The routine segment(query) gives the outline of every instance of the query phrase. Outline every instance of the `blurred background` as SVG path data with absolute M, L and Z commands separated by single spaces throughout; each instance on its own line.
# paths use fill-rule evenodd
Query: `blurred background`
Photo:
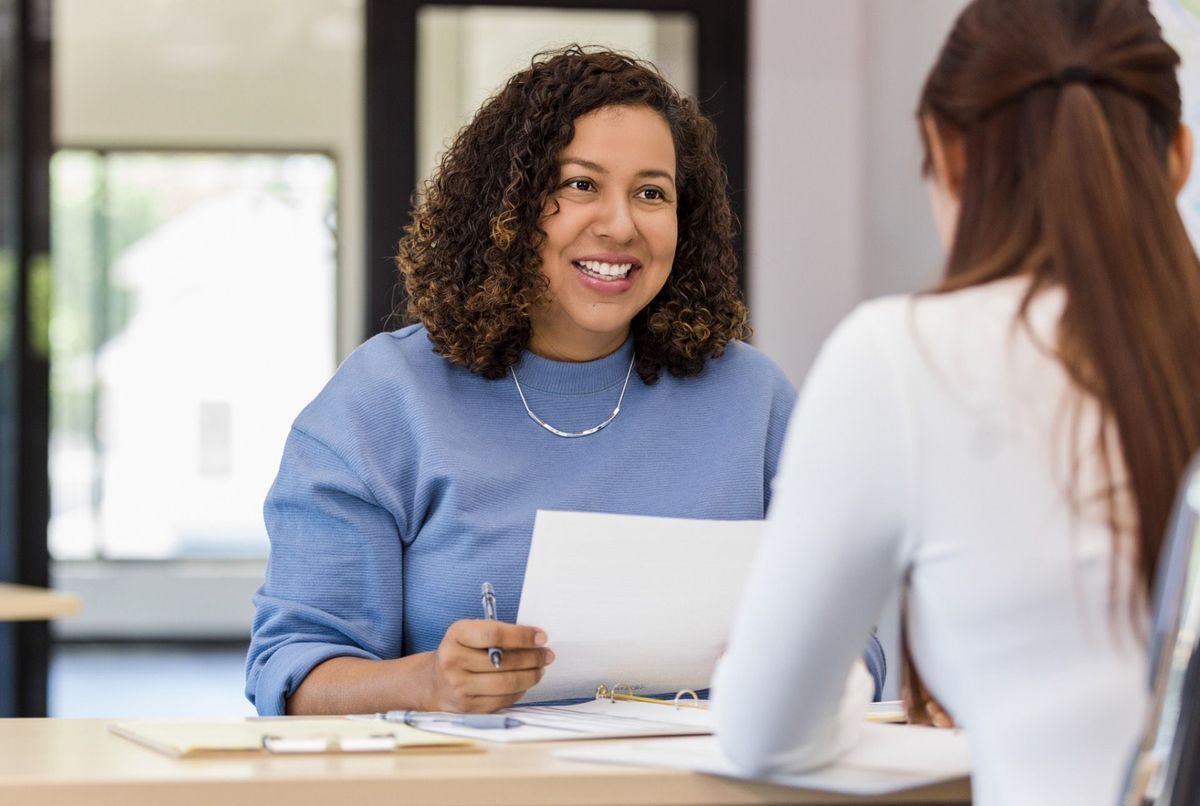
M 242 667 L 252 612 L 250 596 L 261 580 L 268 546 L 260 511 L 291 421 L 354 346 L 383 328 L 398 297 L 390 255 L 407 219 L 410 195 L 479 104 L 537 51 L 573 42 L 606 45 L 649 59 L 714 117 L 743 233 L 737 244 L 758 344 L 798 383 L 833 325 L 862 298 L 926 287 L 938 276 L 940 255 L 919 173 L 921 155 L 912 113 L 921 81 L 963 0 L 555 0 L 472 4 L 399 0 L 0 0 L 0 581 L 60 587 L 82 596 L 82 614 L 51 623 L 0 623 L 0 715 L 141 716 L 251 713 L 242 695 Z M 1156 9 L 1191 66 L 1200 36 L 1193 0 L 1155 0 Z M 893 613 L 880 626 L 885 645 L 894 647 Z

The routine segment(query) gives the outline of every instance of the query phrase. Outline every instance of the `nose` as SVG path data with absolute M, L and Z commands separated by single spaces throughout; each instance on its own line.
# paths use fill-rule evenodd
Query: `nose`
M 596 211 L 597 215 L 593 222 L 592 230 L 595 235 L 609 239 L 617 243 L 628 243 L 635 239 L 637 232 L 637 227 L 633 214 L 631 200 L 623 194 L 609 194 L 599 200 Z

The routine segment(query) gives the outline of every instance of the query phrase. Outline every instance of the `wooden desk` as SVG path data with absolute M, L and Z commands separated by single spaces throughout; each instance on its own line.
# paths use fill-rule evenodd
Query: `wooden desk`
M 4 583 L 0 583 L 0 621 L 36 621 L 47 620 L 76 613 L 81 609 L 80 599 L 75 595 L 37 587 Z
M 488 745 L 478 752 L 405 752 L 389 754 L 282 756 L 234 754 L 218 759 L 173 759 L 109 733 L 106 720 L 0 719 L 0 804 L 54 804 L 58 806 L 241 806 L 324 806 L 341 803 L 469 806 L 618 804 L 622 806 L 744 804 L 941 804 L 969 802 L 969 785 L 965 780 L 912 791 L 883 799 L 852 799 L 762 784 L 735 781 L 684 772 L 576 763 L 555 759 L 551 744 Z

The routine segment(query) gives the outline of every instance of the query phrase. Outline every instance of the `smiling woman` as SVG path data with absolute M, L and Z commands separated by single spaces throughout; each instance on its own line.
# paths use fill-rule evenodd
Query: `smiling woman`
M 415 324 L 371 339 L 351 356 L 294 425 L 265 511 L 272 547 L 266 582 L 256 597 L 257 614 L 248 664 L 247 693 L 262 714 L 399 710 L 491 711 L 519 700 L 553 661 L 554 638 L 533 625 L 515 625 L 536 510 L 551 509 L 717 519 L 762 519 L 794 391 L 777 366 L 741 340 L 749 334 L 731 244 L 733 223 L 711 123 L 646 63 L 611 52 L 573 48 L 540 57 L 509 81 L 458 135 L 422 194 L 397 255 Z M 480 584 L 494 583 L 499 621 L 478 621 Z M 646 602 L 646 612 L 680 606 L 679 602 Z M 489 659 L 489 648 L 504 649 L 499 669 Z

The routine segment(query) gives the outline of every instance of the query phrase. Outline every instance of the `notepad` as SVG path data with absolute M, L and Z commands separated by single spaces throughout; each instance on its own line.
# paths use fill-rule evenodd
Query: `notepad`
M 599 684 L 629 683 L 642 695 L 706 688 L 716 662 L 725 645 L 763 527 L 763 521 L 719 521 L 570 512 L 537 511 L 517 621 L 545 629 L 556 658 L 536 685 L 520 700 L 524 703 L 590 697 Z
M 177 757 L 192 757 L 234 752 L 317 753 L 340 752 L 390 752 L 414 749 L 468 749 L 474 744 L 466 739 L 427 732 L 406 725 L 381 722 L 358 722 L 337 717 L 333 718 L 289 718 L 266 720 L 240 720 L 236 719 L 205 721 L 156 720 L 110 723 L 109 731 L 163 753 Z

